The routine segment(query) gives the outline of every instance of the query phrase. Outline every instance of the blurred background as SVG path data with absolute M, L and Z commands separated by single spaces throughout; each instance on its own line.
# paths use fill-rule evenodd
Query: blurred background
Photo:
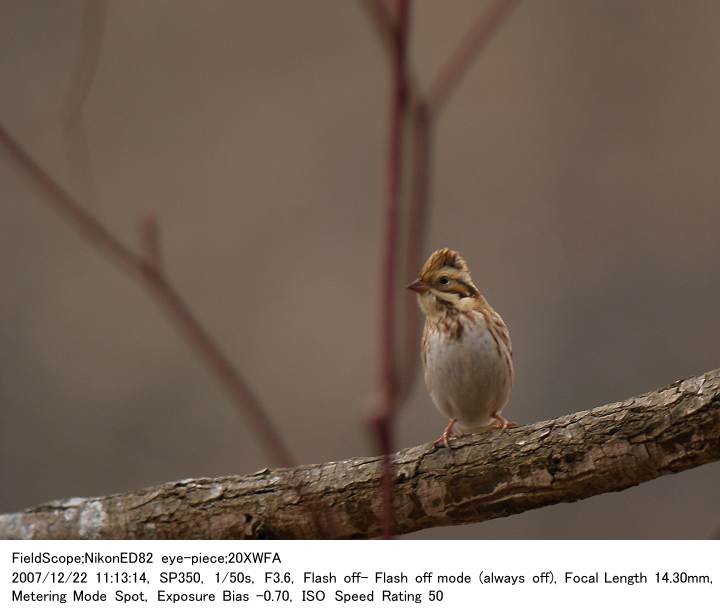
M 159 216 L 166 269 L 192 308 L 249 380 L 303 464 L 375 454 L 364 423 L 376 387 L 389 74 L 385 55 L 363 12 L 353 1 L 110 1 L 95 79 L 85 104 L 84 124 L 93 176 L 89 180 L 73 163 L 62 112 L 81 41 L 83 4 L 77 1 L 0 1 L 0 120 L 55 178 L 126 242 L 136 243 L 136 221 L 150 209 Z M 506 416 L 524 424 L 611 402 L 720 366 L 720 172 L 720 82 L 718 75 L 720 3 L 696 0 L 547 0 L 523 3 L 471 69 L 437 124 L 430 248 L 452 246 L 466 256 L 478 285 L 510 325 L 515 349 L 517 383 Z M 145 292 L 85 243 L 0 158 L 0 511 L 11 511 L 55 498 L 121 492 L 179 478 L 250 473 L 270 463 L 244 419 Z M 719 466 L 710 465 L 621 492 L 471 526 L 427 530 L 410 537 L 441 538 L 706 538 L 720 526 Z M 412 63 L 426 85 L 486 3 L 415 1 L 412 18 Z M 399 447 L 436 439 L 445 424 L 419 382 L 399 421 Z

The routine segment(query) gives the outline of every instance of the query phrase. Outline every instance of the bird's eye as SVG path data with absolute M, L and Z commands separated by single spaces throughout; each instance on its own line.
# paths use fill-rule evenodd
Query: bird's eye
M 447 285 L 449 282 L 449 278 L 446 276 L 442 276 L 438 279 L 438 283 L 441 285 Z

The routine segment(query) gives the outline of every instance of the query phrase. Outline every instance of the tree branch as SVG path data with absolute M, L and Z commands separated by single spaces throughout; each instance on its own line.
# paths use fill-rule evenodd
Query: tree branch
M 430 114 L 436 116 L 455 90 L 459 85 L 463 77 L 479 53 L 487 44 L 509 16 L 520 0 L 493 0 L 473 25 L 461 42 L 458 48 L 440 71 L 430 87 L 427 97 L 427 102 Z
M 0 155 L 4 154 L 11 167 L 26 181 L 44 197 L 43 203 L 61 216 L 92 246 L 131 276 L 151 294 L 199 358 L 203 360 L 215 377 L 231 396 L 237 410 L 248 417 L 271 458 L 278 465 L 291 465 L 292 457 L 281 433 L 276 427 L 252 389 L 182 298 L 161 267 L 157 221 L 152 217 L 141 224 L 140 234 L 143 253 L 138 254 L 119 240 L 115 235 L 56 182 L 12 136 L 0 124 Z
M 379 449 L 383 456 L 384 474 L 383 488 L 384 498 L 384 537 L 389 538 L 393 534 L 392 487 L 393 416 L 397 411 L 397 381 L 395 347 L 396 343 L 396 314 L 397 266 L 400 210 L 403 166 L 403 136 L 408 105 L 407 57 L 410 10 L 409 0 L 396 0 L 396 17 L 393 35 L 394 52 L 392 58 L 390 116 L 388 151 L 386 221 L 385 226 L 385 254 L 380 278 L 381 284 L 380 360 L 379 399 L 380 405 L 371 423 Z
M 461 438 L 448 450 L 434 450 L 427 444 L 398 452 L 395 457 L 394 509 L 396 533 L 407 533 L 431 527 L 475 523 L 557 503 L 575 501 L 606 492 L 619 491 L 666 474 L 678 472 L 720 459 L 720 369 L 627 400 L 504 432 L 493 431 Z M 185 538 L 370 538 L 382 534 L 382 459 L 375 456 L 294 468 L 261 471 L 249 476 L 183 480 L 127 494 L 56 501 L 19 513 L 0 515 L 0 538 L 75 538 L 152 539 Z
M 77 61 L 70 77 L 67 91 L 60 110 L 60 120 L 63 130 L 64 143 L 73 183 L 80 192 L 82 200 L 91 208 L 97 209 L 99 204 L 97 187 L 93 176 L 85 118 L 86 102 L 95 79 L 107 20 L 107 0 L 84 0 L 82 27 Z

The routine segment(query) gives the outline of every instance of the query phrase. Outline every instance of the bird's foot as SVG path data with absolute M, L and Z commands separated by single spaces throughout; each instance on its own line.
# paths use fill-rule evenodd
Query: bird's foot
M 510 421 L 498 413 L 492 416 L 493 426 L 495 428 L 502 430 L 509 428 L 513 428 L 518 427 L 518 424 Z
M 450 445 L 449 443 L 451 439 L 457 438 L 457 436 L 452 433 L 454 425 L 457 421 L 454 419 L 452 419 L 447 426 L 443 432 L 442 436 L 435 440 L 433 444 L 433 448 L 437 448 L 442 445 L 449 449 Z

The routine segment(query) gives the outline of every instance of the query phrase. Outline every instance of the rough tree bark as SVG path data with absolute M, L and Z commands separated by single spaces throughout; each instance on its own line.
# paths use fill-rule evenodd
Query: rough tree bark
M 480 522 L 556 503 L 574 501 L 605 492 L 622 490 L 665 474 L 678 472 L 720 459 L 720 369 L 626 400 L 504 432 L 492 431 L 455 440 L 450 451 L 424 445 L 400 451 L 395 456 L 394 507 L 397 533 L 407 533 L 430 527 Z M 0 538 L 137 538 L 372 538 L 382 534 L 381 501 L 382 461 L 376 456 L 277 470 L 262 470 L 251 475 L 177 481 L 127 494 L 56 501 L 21 512 L 0 515 Z

